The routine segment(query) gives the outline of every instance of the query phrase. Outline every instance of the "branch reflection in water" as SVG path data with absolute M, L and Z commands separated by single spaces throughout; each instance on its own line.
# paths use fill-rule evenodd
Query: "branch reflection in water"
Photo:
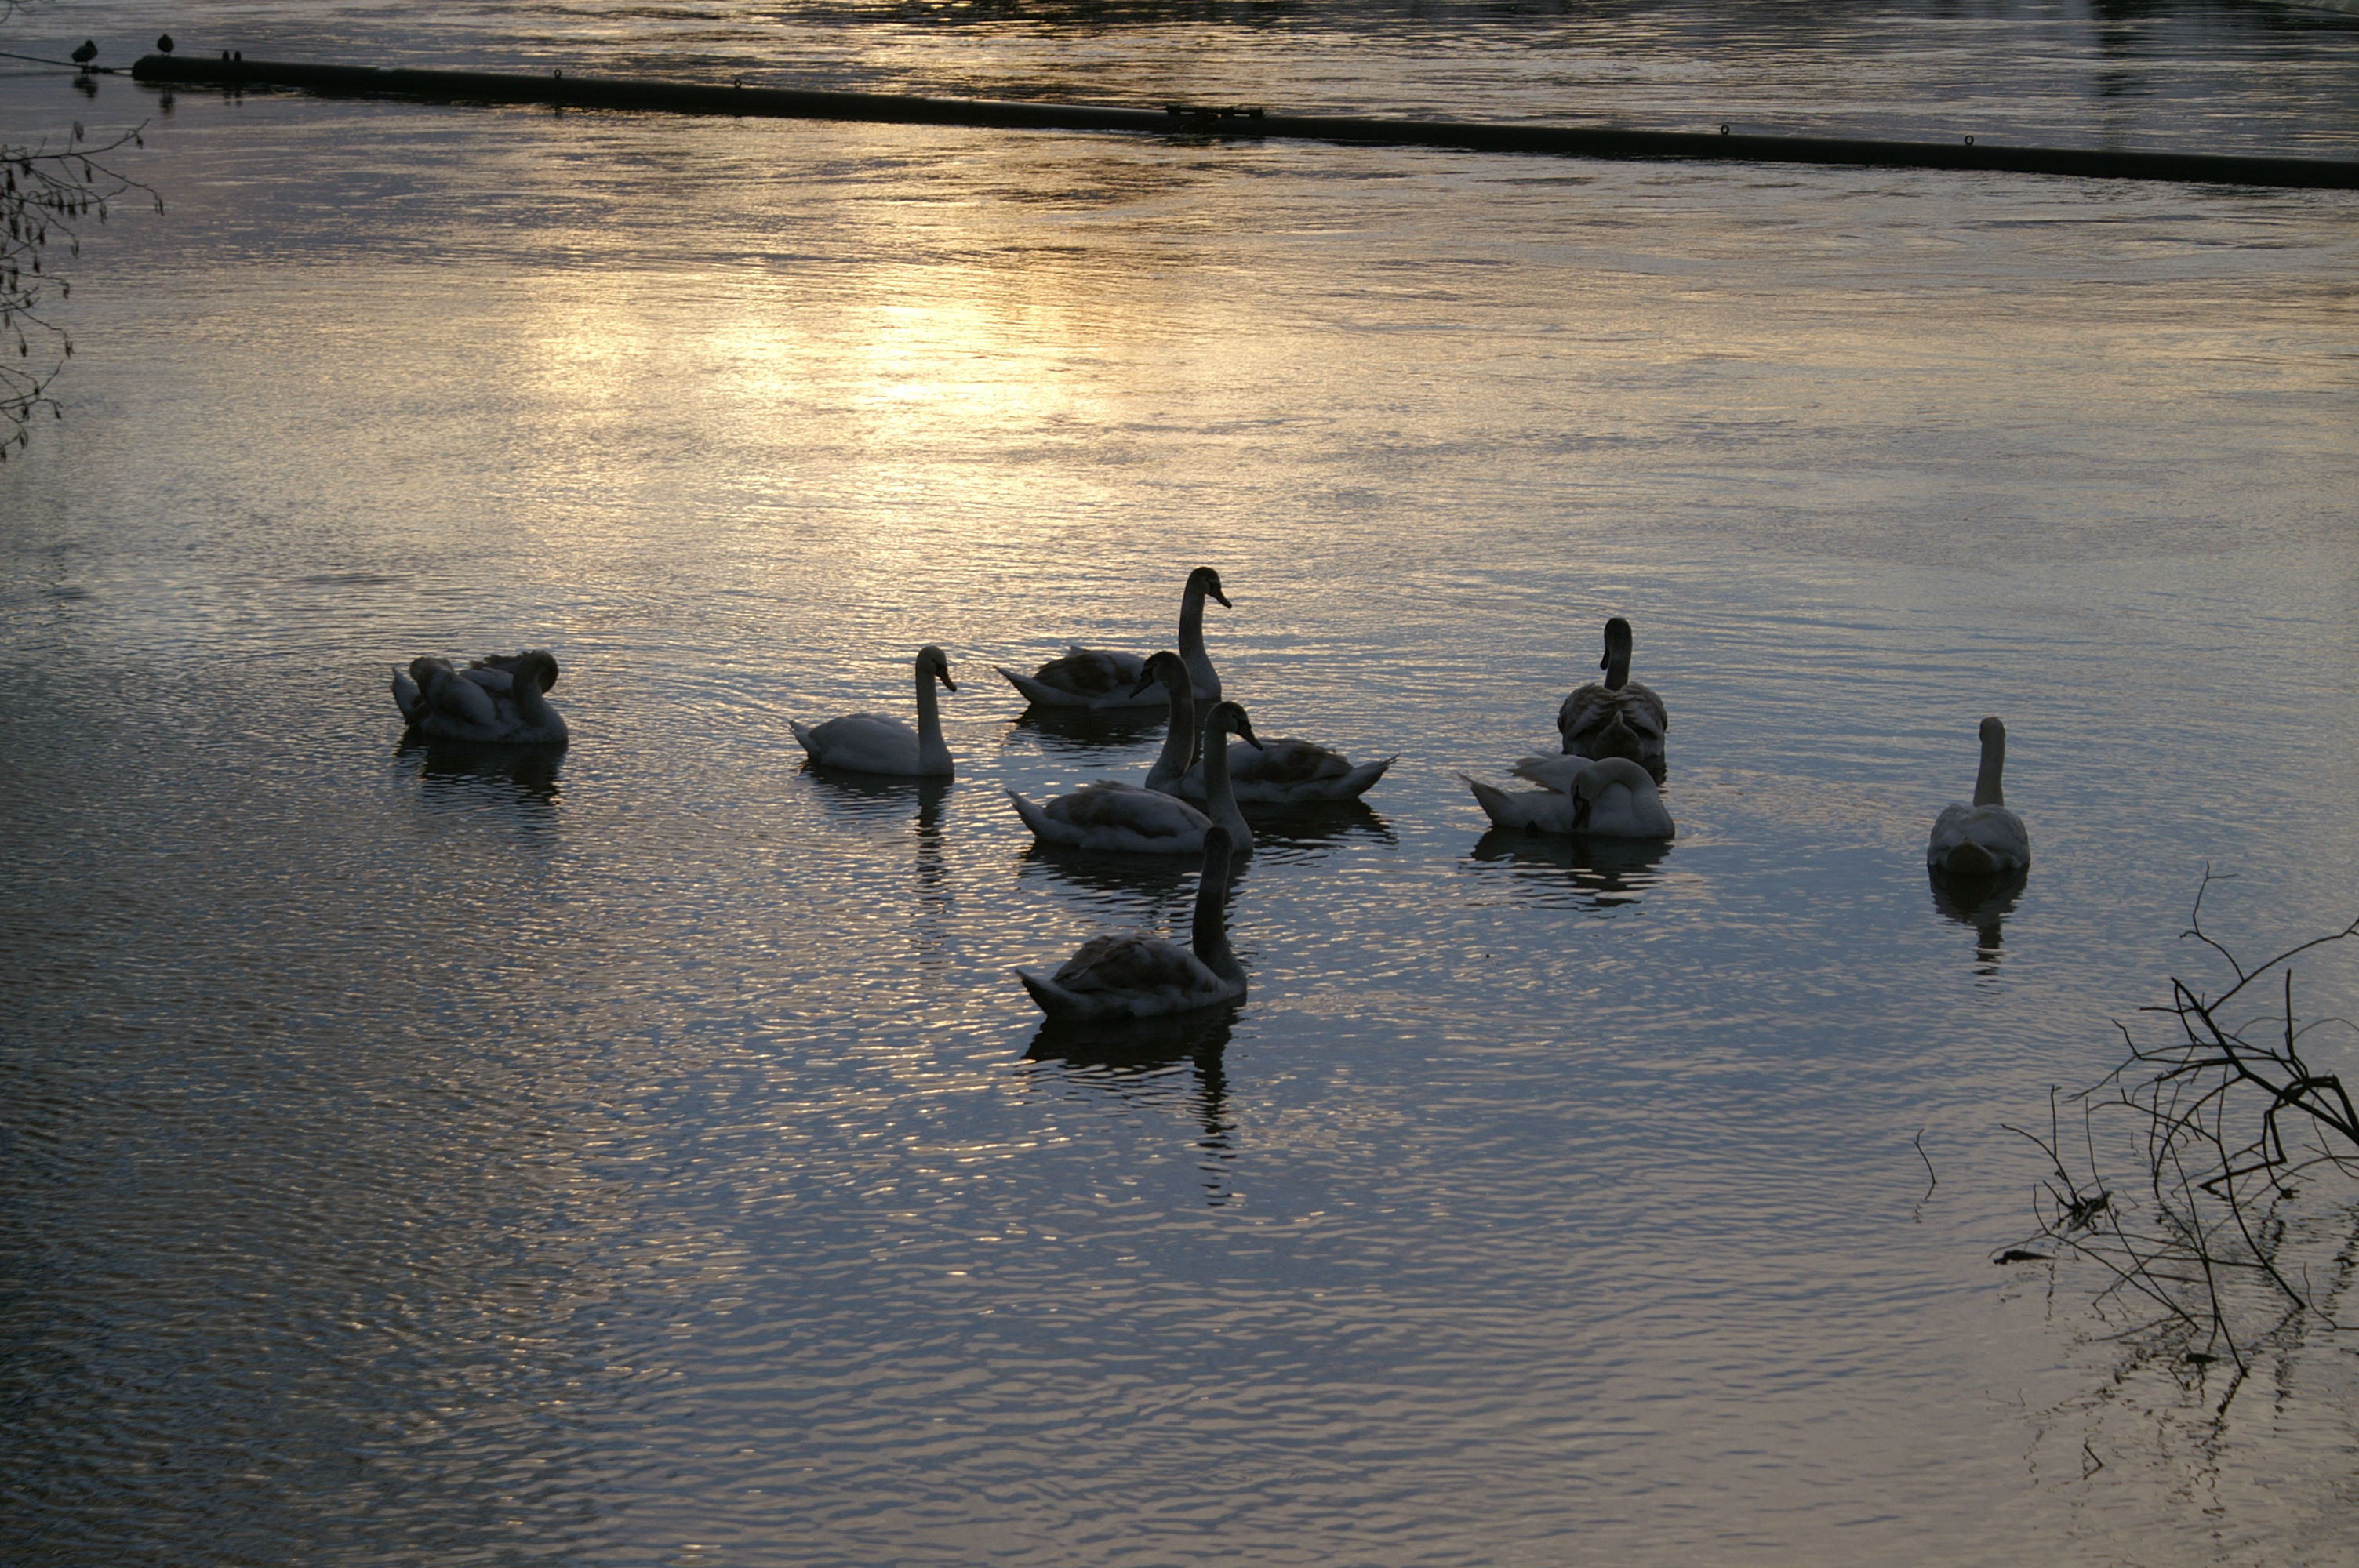
M 1976 972 L 1985 976 L 1996 974 L 2005 918 L 2013 912 L 2027 883 L 2028 869 L 1995 877 L 1961 877 L 1928 871 L 1929 885 L 1934 907 L 1944 917 L 1976 930 Z
M 1119 1022 L 1044 1022 L 1026 1053 L 1026 1063 L 1037 1065 L 1031 1081 L 1052 1070 L 1063 1083 L 1112 1096 L 1141 1109 L 1162 1109 L 1175 1105 L 1198 1126 L 1199 1170 L 1209 1206 L 1222 1206 L 1235 1199 L 1233 1165 L 1237 1154 L 1236 1122 L 1228 1107 L 1224 1053 L 1244 1002 L 1189 1013 Z M 1188 1070 L 1192 1068 L 1193 1093 L 1187 1092 Z
M 1673 841 L 1584 838 L 1495 827 L 1483 835 L 1470 853 L 1472 861 L 1507 869 L 1513 889 L 1544 906 L 1604 908 L 1636 903 L 1641 892 L 1661 881 L 1658 866 L 1673 851 Z

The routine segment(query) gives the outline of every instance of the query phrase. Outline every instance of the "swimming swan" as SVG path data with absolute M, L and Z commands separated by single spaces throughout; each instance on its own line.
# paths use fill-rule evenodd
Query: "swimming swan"
M 957 692 L 943 652 L 930 643 L 919 651 L 914 662 L 918 729 L 914 731 L 898 719 L 875 713 L 857 713 L 810 726 L 789 720 L 790 727 L 813 764 L 849 771 L 903 777 L 951 777 L 954 771 L 951 755 L 942 736 L 933 682 L 937 680 L 952 693 Z
M 546 650 L 528 650 L 514 655 L 494 655 L 459 670 L 444 658 L 419 657 L 392 677 L 392 694 L 410 730 L 429 740 L 523 745 L 564 745 L 570 737 L 564 719 L 544 697 L 559 677 L 558 661 Z
M 1627 620 L 1618 616 L 1609 619 L 1604 630 L 1603 683 L 1584 684 L 1568 696 L 1560 706 L 1558 720 L 1564 754 L 1595 759 L 1619 755 L 1642 763 L 1659 781 L 1665 773 L 1667 712 L 1661 698 L 1647 686 L 1628 681 L 1633 635 Z
M 1092 709 L 1114 709 L 1161 705 L 1166 698 L 1158 692 L 1151 692 L 1143 677 L 1145 661 L 1134 654 L 1073 646 L 1065 656 L 1043 665 L 1029 677 L 1001 666 L 999 671 L 1030 703 L 1043 707 Z M 1222 684 L 1206 653 L 1202 632 L 1204 599 L 1208 596 L 1231 609 L 1216 569 L 1201 566 L 1190 573 L 1184 589 L 1178 645 L 1190 672 L 1195 696 L 1201 704 L 1219 701 Z
M 1248 980 L 1227 942 L 1224 915 L 1233 844 L 1225 828 L 1213 824 L 1204 835 L 1202 867 L 1194 912 L 1190 948 L 1143 932 L 1100 935 L 1086 942 L 1049 977 L 1019 967 L 1016 972 L 1037 1004 L 1052 1019 L 1088 1020 L 1140 1019 L 1183 1012 L 1244 999 Z
M 1149 681 L 1161 684 L 1169 708 L 1164 746 L 1144 782 L 1143 788 L 1169 795 L 1178 794 L 1180 781 L 1190 769 L 1201 742 L 1195 697 L 1189 670 L 1179 654 L 1163 650 L 1147 657 L 1137 685 L 1141 691 Z
M 2030 859 L 2027 831 L 2020 817 L 2004 806 L 2002 781 L 2006 739 L 2004 725 L 1996 717 L 1985 717 L 1979 725 L 1982 752 L 1973 805 L 1952 804 L 1940 812 L 1931 830 L 1927 855 L 1929 870 L 1959 876 L 1995 876 L 2027 869 Z
M 1249 749 L 1242 742 L 1229 749 L 1228 766 L 1234 798 L 1258 804 L 1296 804 L 1355 800 L 1381 778 L 1397 756 L 1356 767 L 1343 754 L 1300 739 L 1277 738 Z M 1193 800 L 1202 798 L 1206 788 L 1201 762 L 1178 780 L 1177 793 Z
M 1629 759 L 1617 757 L 1594 760 L 1565 757 L 1556 759 L 1525 758 L 1515 766 L 1517 775 L 1546 784 L 1541 790 L 1509 792 L 1461 773 L 1495 827 L 1597 838 L 1632 839 L 1671 839 L 1677 831 L 1648 770 Z
M 1009 799 L 1041 844 L 1065 848 L 1144 853 L 1190 853 L 1201 849 L 1213 827 L 1223 828 L 1235 852 L 1248 851 L 1254 841 L 1229 786 L 1225 739 L 1233 731 L 1256 745 L 1245 709 L 1233 702 L 1215 703 L 1206 719 L 1203 734 L 1207 756 L 1218 752 L 1223 762 L 1213 770 L 1212 794 L 1202 811 L 1168 794 L 1124 784 L 1103 781 L 1036 806 L 1010 789 Z

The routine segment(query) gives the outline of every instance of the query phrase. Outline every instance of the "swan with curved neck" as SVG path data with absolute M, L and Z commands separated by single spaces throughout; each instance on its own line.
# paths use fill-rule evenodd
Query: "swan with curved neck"
M 809 726 L 789 719 L 790 728 L 813 764 L 841 770 L 901 777 L 952 777 L 953 761 L 942 734 L 934 682 L 956 693 L 945 655 L 940 648 L 929 644 L 920 649 L 914 661 L 915 696 L 919 726 L 914 730 L 897 719 L 875 713 L 858 713 Z
M 1225 909 L 1233 846 L 1225 829 L 1214 824 L 1206 834 L 1190 947 L 1142 932 L 1101 935 L 1087 942 L 1050 976 L 1020 968 L 1016 971 L 1035 1001 L 1049 1018 L 1082 1021 L 1153 1018 L 1235 1001 L 1246 996 L 1247 978 L 1227 942 Z
M 1161 685 L 1169 709 L 1164 746 L 1144 782 L 1143 788 L 1169 795 L 1180 794 L 1179 782 L 1188 773 L 1200 744 L 1197 708 L 1190 670 L 1180 654 L 1167 650 L 1148 656 L 1136 689 L 1142 692 L 1149 682 Z
M 999 671 L 1029 702 L 1039 707 L 1098 710 L 1160 706 L 1166 698 L 1144 678 L 1145 661 L 1136 654 L 1073 646 L 1060 658 L 1043 665 L 1029 677 L 1002 666 Z M 1200 567 L 1191 571 L 1184 589 L 1179 632 L 1179 649 L 1190 675 L 1194 695 L 1200 703 L 1215 702 L 1222 697 L 1222 683 L 1208 656 L 1203 639 L 1203 610 L 1208 597 L 1232 609 L 1215 568 Z
M 1213 704 L 1203 723 L 1205 755 L 1220 758 L 1212 780 L 1212 791 L 1201 810 L 1169 794 L 1104 780 L 1036 806 L 1010 789 L 1009 799 L 1041 844 L 1063 848 L 1138 853 L 1189 853 L 1201 848 L 1213 827 L 1224 828 L 1234 853 L 1248 852 L 1254 840 L 1228 783 L 1226 736 L 1233 732 L 1256 746 L 1245 711 L 1234 702 Z
M 1538 790 L 1509 792 L 1461 773 L 1495 827 L 1596 838 L 1635 839 L 1671 839 L 1677 831 L 1647 768 L 1626 758 L 1587 759 L 1564 757 L 1552 759 L 1527 758 L 1516 763 L 1516 773 L 1548 786 Z
M 1926 862 L 1932 871 L 1959 876 L 1995 876 L 2028 868 L 2030 854 L 2027 829 L 2018 816 L 2005 806 L 2002 778 L 2005 760 L 2006 730 L 1997 717 L 1985 717 L 1980 723 L 1981 758 L 1972 806 L 1952 803 L 1939 815 L 1930 838 Z
M 1581 686 L 1563 700 L 1557 719 L 1564 754 L 1593 759 L 1619 756 L 1642 763 L 1658 781 L 1665 773 L 1667 711 L 1661 698 L 1648 687 L 1628 679 L 1634 637 L 1628 621 L 1617 616 L 1609 619 L 1604 630 L 1603 682 Z
M 544 695 L 555 685 L 560 668 L 554 656 L 545 650 L 527 650 L 518 654 L 479 659 L 462 671 L 441 658 L 420 657 L 393 677 L 392 693 L 410 731 L 429 740 L 520 745 L 562 745 L 570 739 L 566 722 Z

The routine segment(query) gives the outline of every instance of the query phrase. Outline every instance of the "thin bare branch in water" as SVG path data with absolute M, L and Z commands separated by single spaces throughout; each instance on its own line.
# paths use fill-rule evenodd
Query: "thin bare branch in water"
M 2213 875 L 2207 868 L 2187 934 L 2226 963 L 2235 981 L 2215 996 L 2174 977 L 2169 1004 L 2139 1010 L 2170 1017 L 2171 1038 L 2146 1044 L 2120 1024 L 2125 1059 L 2090 1088 L 2070 1097 L 2082 1111 L 2077 1169 L 2067 1163 L 2058 1091 L 2050 1090 L 2050 1126 L 2046 1135 L 2008 1127 L 2041 1148 L 2050 1170 L 2034 1193 L 2035 1234 L 2002 1253 L 2002 1260 L 2037 1257 L 2042 1242 L 2069 1257 L 2095 1262 L 2112 1277 L 2095 1298 L 2102 1311 L 2131 1299 L 2146 1303 L 2138 1323 L 2117 1337 L 2148 1342 L 2196 1373 L 2223 1358 L 2235 1368 L 2221 1411 L 2247 1378 L 2255 1352 L 2305 1323 L 2338 1329 L 2327 1307 L 2359 1258 L 2359 1248 L 2346 1239 L 2325 1290 L 2314 1286 L 2308 1268 L 2287 1255 L 2295 1176 L 2312 1172 L 2359 1177 L 2359 1109 L 2337 1075 L 2319 1072 L 2305 1056 L 2304 1039 L 2320 1026 L 2353 1027 L 2339 1018 L 2297 1022 L 2291 960 L 2318 947 L 2359 935 L 2359 922 L 2294 946 L 2249 968 L 2201 925 L 2201 904 Z M 2230 1004 L 2268 975 L 2279 977 L 2281 1014 L 2234 1018 Z M 2140 1166 L 2134 1197 L 2103 1180 L 2100 1149 L 2114 1149 Z

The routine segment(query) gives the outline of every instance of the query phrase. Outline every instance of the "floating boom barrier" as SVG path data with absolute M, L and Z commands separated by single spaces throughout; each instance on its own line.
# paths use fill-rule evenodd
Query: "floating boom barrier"
M 1937 143 L 1777 135 L 1690 133 L 1267 113 L 1260 107 L 1171 103 L 1158 109 L 953 99 L 577 76 L 363 67 L 149 54 L 132 67 L 134 80 L 152 85 L 298 90 L 322 95 L 690 114 L 1139 134 L 1238 140 L 1276 138 L 1616 160 L 1678 160 L 1922 168 L 2310 189 L 2359 189 L 2359 160 L 2055 148 L 1976 142 Z

